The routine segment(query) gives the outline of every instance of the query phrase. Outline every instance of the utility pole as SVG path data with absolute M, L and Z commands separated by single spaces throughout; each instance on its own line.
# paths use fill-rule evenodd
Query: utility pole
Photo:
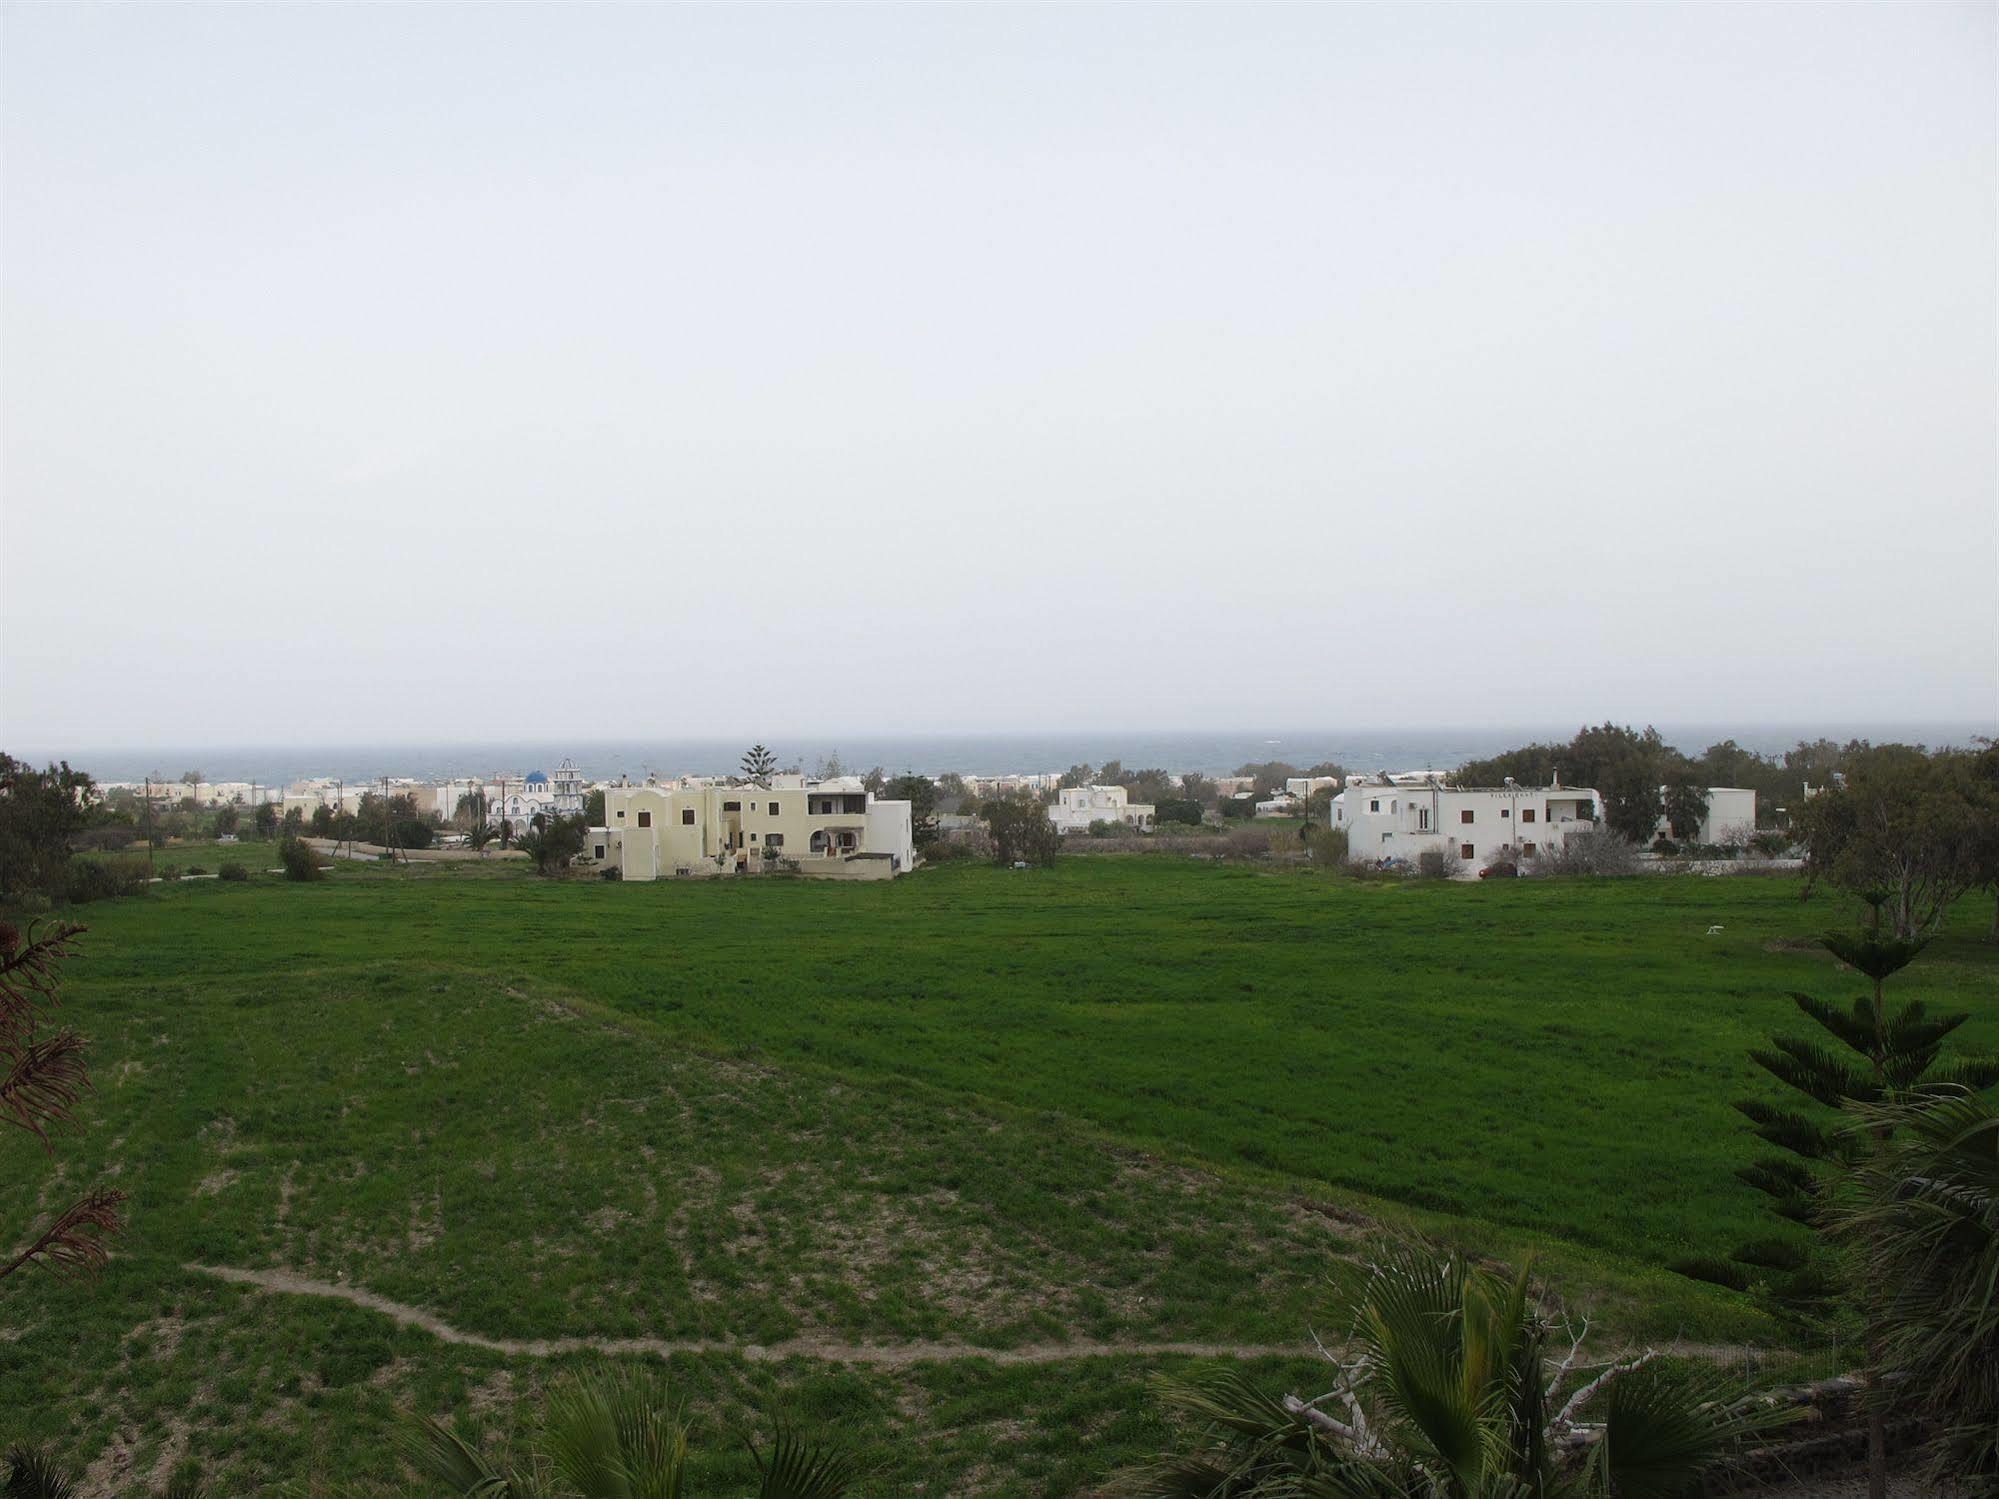
M 146 778 L 144 803 L 145 823 L 145 836 L 147 849 L 149 870 L 149 879 L 155 875 L 152 798 L 152 779 L 150 775 Z

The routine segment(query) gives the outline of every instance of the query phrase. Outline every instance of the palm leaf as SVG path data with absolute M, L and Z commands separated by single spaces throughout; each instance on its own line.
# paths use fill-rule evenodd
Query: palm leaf
M 76 1478 L 63 1468 L 45 1449 L 14 1445 L 6 1454 L 6 1480 L 0 1491 L 8 1499 L 74 1499 L 77 1489 Z
M 859 1481 L 859 1465 L 846 1453 L 808 1443 L 782 1428 L 774 1439 L 768 1458 L 752 1444 L 751 1451 L 760 1472 L 758 1499 L 839 1499 Z

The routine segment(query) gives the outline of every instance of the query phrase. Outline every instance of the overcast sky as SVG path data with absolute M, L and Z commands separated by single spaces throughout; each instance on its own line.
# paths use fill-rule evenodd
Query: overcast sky
M 1999 717 L 1999 198 L 1995 190 L 1999 10 L 1901 1 L 1877 5 L 200 6 L 8 6 L 0 78 L 0 746 L 1210 726 L 1952 719 Z

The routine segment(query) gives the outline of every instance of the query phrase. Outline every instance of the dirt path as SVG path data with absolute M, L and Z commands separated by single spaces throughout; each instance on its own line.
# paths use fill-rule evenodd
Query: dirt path
M 801 1359 L 892 1368 L 927 1362 L 983 1360 L 999 1365 L 1030 1365 L 1100 1357 L 1157 1355 L 1251 1358 L 1300 1357 L 1300 1347 L 1197 1342 L 1075 1341 L 988 1348 L 952 1343 L 855 1343 L 805 1336 L 766 1345 L 706 1339 L 614 1338 L 579 1336 L 539 1339 L 496 1338 L 457 1329 L 433 1313 L 377 1295 L 361 1287 L 315 1280 L 283 1269 L 254 1270 L 189 1263 L 186 1270 L 265 1291 L 340 1300 L 386 1315 L 400 1324 L 421 1329 L 447 1343 L 476 1347 L 513 1356 L 546 1357 L 578 1352 L 624 1355 L 731 1354 L 757 1363 Z

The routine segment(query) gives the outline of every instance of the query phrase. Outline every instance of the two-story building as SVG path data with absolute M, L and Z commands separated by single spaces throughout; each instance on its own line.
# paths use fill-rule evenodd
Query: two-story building
M 1703 844 L 1744 844 L 1757 830 L 1756 792 L 1749 788 L 1709 787 L 1706 807 L 1693 841 Z M 1671 837 L 1669 821 L 1662 814 L 1655 830 L 1660 837 Z M 1667 788 L 1661 787 L 1662 801 Z
M 771 776 L 768 785 L 705 781 L 610 786 L 605 789 L 605 826 L 587 831 L 586 860 L 616 870 L 625 880 L 650 880 L 669 876 L 764 872 L 774 868 L 830 877 L 889 878 L 914 866 L 912 807 L 908 801 L 876 799 L 855 776 L 814 781 L 796 774 Z
M 1155 805 L 1129 802 L 1126 787 L 1090 785 L 1058 789 L 1056 802 L 1048 808 L 1049 819 L 1060 833 L 1086 832 L 1094 822 L 1119 823 L 1143 830 L 1152 828 Z
M 1468 863 L 1482 862 L 1503 850 L 1521 858 L 1562 843 L 1572 831 L 1600 826 L 1603 815 L 1602 797 L 1594 789 L 1562 787 L 1558 781 L 1544 788 L 1508 784 L 1497 787 L 1457 787 L 1434 775 L 1422 778 L 1351 775 L 1332 803 L 1332 825 L 1347 830 L 1349 857 L 1370 860 L 1389 858 L 1413 862 L 1425 850 L 1452 851 Z

